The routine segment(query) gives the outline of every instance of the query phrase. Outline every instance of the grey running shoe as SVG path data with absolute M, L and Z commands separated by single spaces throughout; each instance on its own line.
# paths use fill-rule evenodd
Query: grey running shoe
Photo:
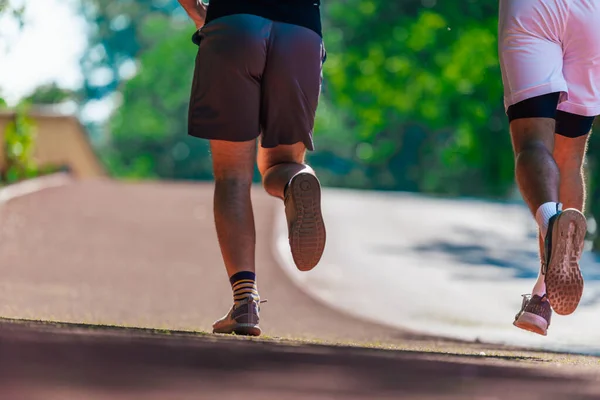
M 546 295 L 541 297 L 537 295 L 523 295 L 523 299 L 522 308 L 516 316 L 513 325 L 519 328 L 545 336 L 547 335 L 547 330 L 550 324 L 552 313 L 552 309 Z
M 213 333 L 230 334 L 234 333 L 237 335 L 260 336 L 261 332 L 259 325 L 259 320 L 260 304 L 266 302 L 266 300 L 261 301 L 252 297 L 246 299 L 235 303 L 226 316 L 220 319 L 213 324 Z
M 582 254 L 587 227 L 586 219 L 582 213 L 575 209 L 566 209 L 551 218 L 545 240 L 545 267 L 541 270 L 545 275 L 546 290 L 548 299 L 554 311 L 560 315 L 568 315 L 574 312 L 578 305 L 583 293 L 584 283 L 579 264 L 579 260 Z
M 302 271 L 308 271 L 314 268 L 320 260 L 325 247 L 326 237 L 326 232 L 321 210 L 321 192 L 319 180 L 311 173 L 300 173 L 291 180 L 286 190 L 284 203 L 288 227 L 288 236 L 293 258 L 298 269 Z

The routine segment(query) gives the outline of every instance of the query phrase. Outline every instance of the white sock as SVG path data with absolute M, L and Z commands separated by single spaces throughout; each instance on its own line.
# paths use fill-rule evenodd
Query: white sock
M 541 205 L 536 212 L 535 218 L 536 220 L 542 235 L 543 240 L 546 236 L 547 232 L 550 218 L 557 214 L 559 210 L 562 210 L 562 204 L 554 202 L 548 202 Z
M 562 210 L 562 204 L 554 202 L 548 202 L 541 205 L 536 212 L 535 218 L 541 233 L 542 240 L 544 240 L 546 236 L 549 224 L 549 220 L 560 211 Z M 532 295 L 537 295 L 541 297 L 546 294 L 545 276 L 540 271 L 537 280 L 532 291 Z

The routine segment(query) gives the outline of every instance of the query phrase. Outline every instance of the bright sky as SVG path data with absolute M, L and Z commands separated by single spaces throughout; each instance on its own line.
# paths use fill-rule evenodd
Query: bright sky
M 25 28 L 19 31 L 16 21 L 6 16 L 0 19 L 0 93 L 12 106 L 22 97 L 33 91 L 36 86 L 54 81 L 63 87 L 74 88 L 82 84 L 82 76 L 79 70 L 78 63 L 87 41 L 85 21 L 76 15 L 75 10 L 76 0 L 11 0 L 12 5 L 26 4 Z

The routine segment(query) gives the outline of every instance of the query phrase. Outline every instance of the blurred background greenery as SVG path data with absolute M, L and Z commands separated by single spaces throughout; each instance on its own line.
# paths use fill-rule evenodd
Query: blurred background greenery
M 323 0 L 324 40 L 329 55 L 324 68 L 324 83 L 315 132 L 317 150 L 308 157 L 325 185 L 358 189 L 407 191 L 446 196 L 468 196 L 507 200 L 519 199 L 514 186 L 512 150 L 502 100 L 502 85 L 497 54 L 497 1 L 467 0 L 461 3 L 432 0 Z M 116 178 L 129 179 L 210 180 L 212 176 L 207 142 L 187 136 L 187 108 L 196 48 L 191 41 L 193 26 L 175 0 L 80 0 L 78 10 L 89 26 L 89 41 L 80 63 L 84 81 L 79 90 L 65 89 L 55 84 L 44 85 L 22 101 L 27 104 L 59 104 L 73 101 L 81 108 L 90 103 L 111 99 L 115 109 L 106 121 L 86 123 L 90 138 L 107 169 Z M 600 216 L 600 173 L 596 173 L 600 159 L 600 141 L 592 137 L 588 162 L 589 178 L 589 212 Z M 18 16 L 21 10 L 8 8 L 6 0 L 0 0 L 0 8 Z

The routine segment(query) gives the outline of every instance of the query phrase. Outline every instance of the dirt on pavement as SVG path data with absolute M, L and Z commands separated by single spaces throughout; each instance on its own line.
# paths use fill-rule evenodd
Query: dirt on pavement
M 562 367 L 544 368 L 539 365 L 557 361 L 540 354 L 500 355 L 487 357 L 458 355 L 435 352 L 420 352 L 304 344 L 266 340 L 249 340 L 232 337 L 198 336 L 112 329 L 97 330 L 92 328 L 3 322 L 0 326 L 0 398 L 30 400 L 86 399 L 93 400 L 116 399 L 264 399 L 268 400 L 333 399 L 363 400 L 408 398 L 416 399 L 596 399 L 600 394 L 600 380 L 596 369 L 562 363 Z

